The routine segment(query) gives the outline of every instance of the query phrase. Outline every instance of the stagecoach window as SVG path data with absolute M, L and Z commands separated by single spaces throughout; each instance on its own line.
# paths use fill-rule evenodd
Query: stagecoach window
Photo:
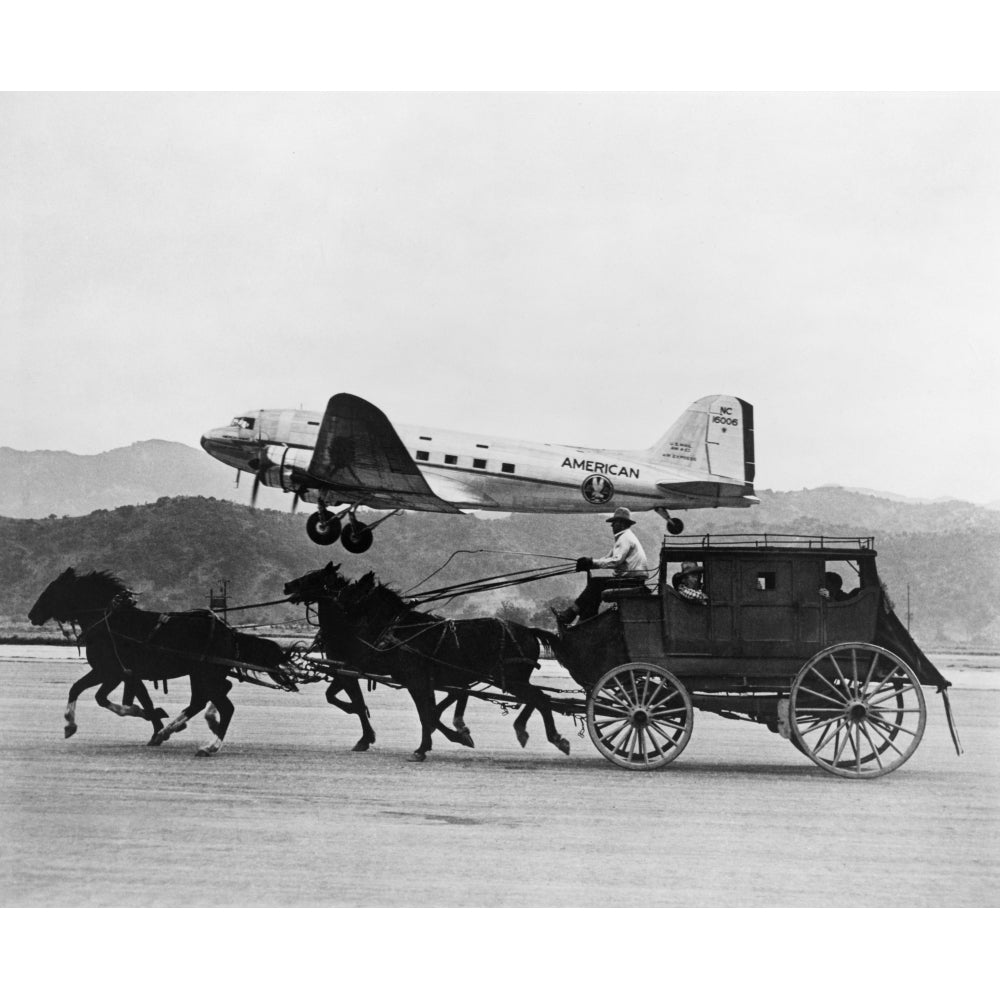
M 456 455 L 447 455 L 447 453 L 444 457 L 445 464 L 456 465 L 458 460 Z
M 429 452 L 425 451 L 416 451 L 416 459 L 419 461 L 429 461 Z
M 776 572 L 757 572 L 757 589 L 763 591 L 774 591 L 777 587 Z
M 473 467 L 476 469 L 486 469 L 487 465 L 486 460 L 477 458 L 473 460 Z
M 505 473 L 515 473 L 515 465 L 510 463 L 502 463 L 501 467 L 501 471 Z

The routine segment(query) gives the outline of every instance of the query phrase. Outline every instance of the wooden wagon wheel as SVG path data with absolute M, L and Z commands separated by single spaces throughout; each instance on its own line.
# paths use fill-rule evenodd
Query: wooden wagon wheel
M 865 643 L 843 643 L 824 649 L 801 668 L 792 685 L 790 699 L 790 720 L 793 743 L 818 766 L 840 776 L 852 778 L 876 778 L 898 768 L 912 755 L 922 738 L 926 721 L 926 707 L 920 683 L 911 668 L 895 654 L 879 646 Z
M 688 692 L 675 676 L 663 668 L 646 663 L 636 662 L 618 666 L 604 674 L 594 686 L 587 699 L 587 727 L 592 740 L 602 755 L 619 766 L 630 769 L 651 770 L 669 763 L 681 753 L 689 740 L 693 726 L 693 708 Z

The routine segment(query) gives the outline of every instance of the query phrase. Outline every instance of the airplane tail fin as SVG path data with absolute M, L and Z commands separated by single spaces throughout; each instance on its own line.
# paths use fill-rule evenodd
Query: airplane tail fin
M 753 407 L 744 400 L 729 395 L 715 395 L 702 398 L 691 404 L 684 413 L 646 453 L 653 463 L 666 463 L 690 472 L 690 481 L 720 478 L 742 484 L 750 488 L 741 490 L 742 495 L 751 494 L 755 473 Z

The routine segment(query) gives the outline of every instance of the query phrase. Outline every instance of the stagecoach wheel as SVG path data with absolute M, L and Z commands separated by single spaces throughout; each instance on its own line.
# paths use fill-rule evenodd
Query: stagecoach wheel
M 821 651 L 801 668 L 792 685 L 790 697 L 791 741 L 818 766 L 839 776 L 851 778 L 875 778 L 897 769 L 914 753 L 922 737 L 926 721 L 926 707 L 920 683 L 911 668 L 895 654 L 879 646 L 865 643 L 842 643 Z
M 693 726 L 693 709 L 689 695 L 679 680 L 667 670 L 651 664 L 637 662 L 621 665 L 605 673 L 594 686 L 587 700 L 587 727 L 594 745 L 611 762 L 628 769 L 650 770 L 663 766 L 679 756 L 689 740 Z
M 357 554 L 367 551 L 373 543 L 373 534 L 372 530 L 360 522 L 354 522 L 344 527 L 341 537 L 342 544 L 347 551 Z
M 336 542 L 341 533 L 341 524 L 339 519 L 335 517 L 324 517 L 320 511 L 316 511 L 307 519 L 306 530 L 309 537 L 315 544 L 328 545 Z

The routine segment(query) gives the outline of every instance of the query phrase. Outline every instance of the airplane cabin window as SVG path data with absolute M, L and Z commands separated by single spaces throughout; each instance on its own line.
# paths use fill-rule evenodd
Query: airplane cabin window
M 476 469 L 486 469 L 487 465 L 486 460 L 477 458 L 473 460 L 473 467 Z
M 501 467 L 501 471 L 505 473 L 515 473 L 515 465 L 510 463 L 502 463 Z
M 423 451 L 416 451 L 416 459 L 419 461 L 429 461 L 429 452 Z
M 237 427 L 243 429 L 251 430 L 254 428 L 255 420 L 251 417 L 235 417 L 232 421 L 230 426 Z
M 447 453 L 444 457 L 445 464 L 456 465 L 458 460 L 456 455 L 447 455 Z

